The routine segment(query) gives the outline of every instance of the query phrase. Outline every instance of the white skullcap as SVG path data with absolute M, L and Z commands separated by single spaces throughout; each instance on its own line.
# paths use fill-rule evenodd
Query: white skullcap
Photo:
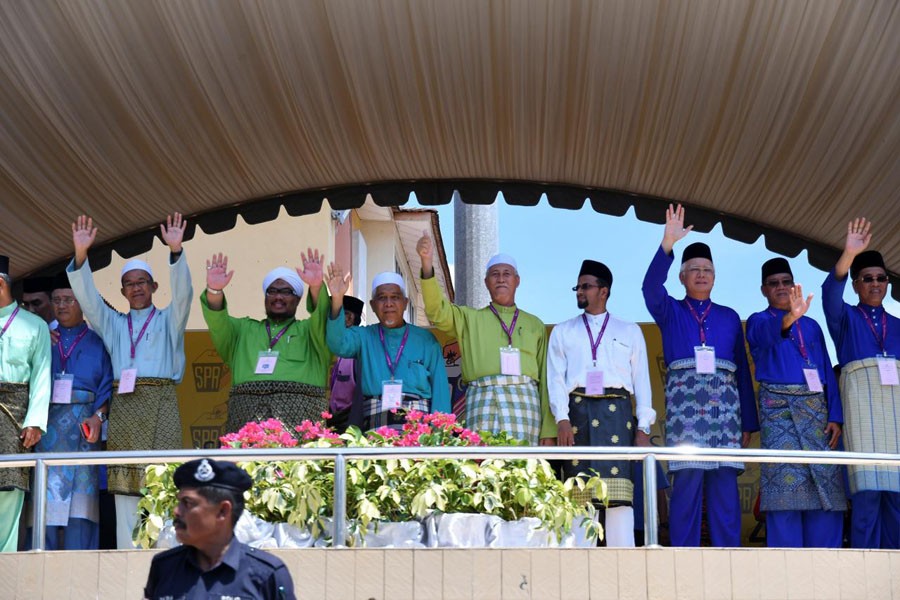
M 512 266 L 516 272 L 518 272 L 516 260 L 511 256 L 507 254 L 500 253 L 493 256 L 488 262 L 486 268 L 486 272 L 490 270 L 494 266 L 500 264 L 506 264 Z
M 286 282 L 292 289 L 297 297 L 301 297 L 304 290 L 304 285 L 302 281 L 294 270 L 284 267 L 278 267 L 269 272 L 263 280 L 262 288 L 264 293 L 274 281 L 280 279 Z
M 374 297 L 377 288 L 382 285 L 390 284 L 394 284 L 399 286 L 404 295 L 406 294 L 406 287 L 403 278 L 398 274 L 394 272 L 382 272 L 376 276 L 373 280 L 371 291 Z
M 139 259 L 132 259 L 127 262 L 122 268 L 120 277 L 124 276 L 128 272 L 134 270 L 140 270 L 144 271 L 150 275 L 151 279 L 153 278 L 153 274 L 150 265 L 144 261 Z

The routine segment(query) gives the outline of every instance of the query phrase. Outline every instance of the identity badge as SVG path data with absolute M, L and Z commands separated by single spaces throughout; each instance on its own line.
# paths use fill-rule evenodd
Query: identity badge
M 254 373 L 257 374 L 263 374 L 268 375 L 273 374 L 278 360 L 279 352 L 275 351 L 259 351 L 258 359 Z
M 128 394 L 134 392 L 137 376 L 137 368 L 130 368 L 128 369 L 123 369 L 120 376 L 118 390 L 118 394 Z
M 882 356 L 877 358 L 878 362 L 878 366 L 881 384 L 887 386 L 891 386 L 900 385 L 900 377 L 898 377 L 897 360 L 892 356 Z
M 386 380 L 382 382 L 382 394 L 381 411 L 386 412 L 394 409 L 398 409 L 402 407 L 402 380 Z
M 715 374 L 716 370 L 716 360 L 714 347 L 710 346 L 695 346 L 694 350 L 695 352 L 696 372 L 699 374 Z
M 519 349 L 511 346 L 500 348 L 501 370 L 501 375 L 513 375 L 517 376 L 521 375 L 521 368 L 520 353 Z
M 803 371 L 804 376 L 808 389 L 812 392 L 823 392 L 823 386 L 819 376 L 818 370 L 813 368 L 804 368 Z
M 604 395 L 604 382 L 603 371 L 595 366 L 587 368 L 586 375 L 585 393 L 590 396 Z
M 51 402 L 55 404 L 70 404 L 72 400 L 72 395 L 74 375 L 70 374 L 59 374 L 54 378 Z

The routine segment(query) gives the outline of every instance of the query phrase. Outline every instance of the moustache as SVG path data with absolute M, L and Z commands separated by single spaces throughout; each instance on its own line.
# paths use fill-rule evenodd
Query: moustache
M 173 522 L 173 527 L 178 528 L 185 528 L 186 526 L 184 522 L 180 519 L 174 519 Z

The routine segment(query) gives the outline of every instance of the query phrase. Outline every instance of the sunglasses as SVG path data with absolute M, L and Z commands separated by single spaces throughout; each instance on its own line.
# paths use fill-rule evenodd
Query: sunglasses
M 875 276 L 871 275 L 867 275 L 862 277 L 858 277 L 856 281 L 861 281 L 866 284 L 870 284 L 874 282 L 883 283 L 887 282 L 889 278 L 887 275 L 879 275 Z

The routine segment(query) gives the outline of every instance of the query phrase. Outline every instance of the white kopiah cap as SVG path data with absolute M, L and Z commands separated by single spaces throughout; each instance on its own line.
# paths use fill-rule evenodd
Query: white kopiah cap
M 371 291 L 374 297 L 377 288 L 382 285 L 389 284 L 394 284 L 399 286 L 404 295 L 406 294 L 406 287 L 403 278 L 398 273 L 392 272 L 382 272 L 373 279 Z
M 490 270 L 494 266 L 500 264 L 506 264 L 511 266 L 518 272 L 516 260 L 511 256 L 507 254 L 500 253 L 493 256 L 488 262 L 486 268 L 486 272 Z
M 134 270 L 141 270 L 147 272 L 150 276 L 152 280 L 153 274 L 150 265 L 144 261 L 139 259 L 131 259 L 123 266 L 120 277 L 125 275 L 128 272 Z

